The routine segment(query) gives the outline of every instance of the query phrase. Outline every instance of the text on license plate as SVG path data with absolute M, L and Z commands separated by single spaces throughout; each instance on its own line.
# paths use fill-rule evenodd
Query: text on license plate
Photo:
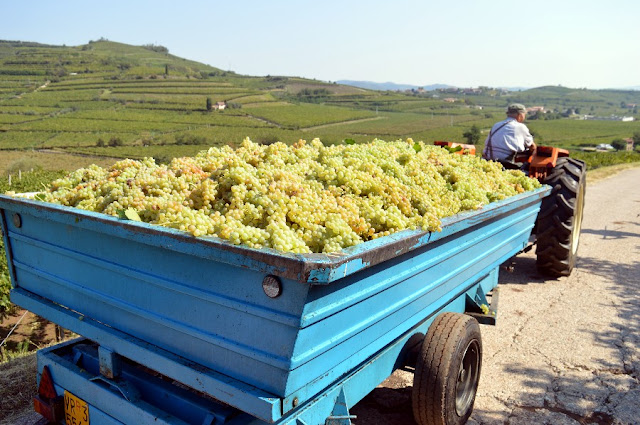
M 69 392 L 65 390 L 64 395 L 64 400 L 65 420 L 67 425 L 89 425 L 89 412 L 87 403 Z

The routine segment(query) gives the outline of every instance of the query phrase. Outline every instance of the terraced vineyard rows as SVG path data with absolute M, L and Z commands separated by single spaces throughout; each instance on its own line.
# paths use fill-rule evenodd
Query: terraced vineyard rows
M 0 42 L 0 150 L 54 149 L 70 154 L 141 157 L 152 154 L 164 159 L 195 153 L 193 148 L 238 143 L 247 136 L 258 143 L 294 142 L 303 137 L 310 139 L 318 136 L 327 144 L 338 143 L 347 138 L 362 142 L 378 137 L 386 139 L 409 137 L 425 141 L 444 140 L 463 141 L 463 133 L 475 124 L 485 134 L 494 122 L 504 116 L 504 105 L 511 101 L 536 99 L 532 93 L 501 95 L 494 90 L 484 97 L 458 97 L 452 102 L 445 93 L 435 96 L 413 93 L 379 92 L 302 78 L 276 76 L 250 77 L 173 56 L 160 46 L 134 46 L 106 41 L 98 41 L 75 47 L 48 46 L 35 43 Z M 628 137 L 640 129 L 638 122 L 626 123 L 611 121 L 574 121 L 566 120 L 530 122 L 539 140 L 558 145 L 574 146 L 595 141 L 609 143 L 611 138 Z M 539 90 L 559 104 L 576 101 L 583 94 L 554 88 Z M 607 93 L 587 93 L 582 96 L 588 105 L 596 105 L 606 112 L 616 108 L 606 101 Z M 636 102 L 632 93 L 610 95 L 618 101 Z M 225 101 L 226 109 L 207 111 L 207 98 L 214 104 Z M 92 158 L 79 157 L 79 162 L 68 167 L 76 169 Z

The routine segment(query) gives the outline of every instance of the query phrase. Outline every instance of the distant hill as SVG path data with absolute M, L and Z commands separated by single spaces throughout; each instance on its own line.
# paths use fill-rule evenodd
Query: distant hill
M 531 89 L 530 87 L 522 87 L 518 86 L 514 87 L 502 87 L 502 86 L 497 88 L 509 91 L 525 91 Z
M 593 90 L 582 88 L 569 88 L 561 86 L 544 86 L 517 92 L 510 92 L 508 98 L 512 101 L 523 103 L 527 106 L 542 105 L 546 105 L 547 109 L 556 108 L 561 110 L 563 109 L 581 107 L 585 112 L 589 111 L 593 112 L 591 108 L 601 110 L 600 114 L 604 113 L 603 109 L 607 110 L 606 114 L 614 114 L 621 115 L 630 111 L 624 111 L 624 105 L 640 103 L 640 93 L 635 90 L 611 89 Z
M 340 80 L 336 83 L 372 90 L 385 91 L 401 91 L 422 88 L 427 91 L 436 90 L 442 88 L 449 88 L 454 86 L 443 84 L 422 85 L 424 86 L 405 84 L 399 84 L 391 82 L 380 83 L 376 82 L 368 81 Z
M 340 80 L 336 83 L 372 90 L 385 91 L 402 91 L 422 88 L 426 91 L 432 91 L 440 89 L 452 88 L 456 88 L 456 86 L 445 84 L 417 85 L 407 84 L 401 84 L 390 82 L 381 83 L 369 81 L 345 80 Z M 510 91 L 522 91 L 529 90 L 530 87 L 515 86 L 515 87 L 501 87 L 499 89 Z
M 203 73 L 215 75 L 224 72 L 218 68 L 170 55 L 166 47 L 155 45 L 135 46 L 106 40 L 92 41 L 82 46 L 55 46 L 31 42 L 0 40 L 0 64 L 2 75 L 24 75 L 41 76 L 49 79 L 66 77 L 71 74 L 96 77 L 119 78 L 138 75 L 161 75 L 167 72 L 173 76 L 196 77 Z

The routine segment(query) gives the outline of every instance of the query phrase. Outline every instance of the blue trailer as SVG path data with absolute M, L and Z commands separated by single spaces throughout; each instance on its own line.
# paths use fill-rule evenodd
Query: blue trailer
M 19 197 L 0 196 L 0 217 L 12 282 L 11 301 L 83 337 L 38 351 L 39 396 L 35 400 L 36 410 L 68 424 L 286 424 L 307 425 L 352 423 L 349 409 L 400 367 L 415 367 L 413 394 L 414 416 L 419 424 L 431 423 L 437 415 L 446 423 L 464 423 L 471 412 L 481 368 L 482 348 L 477 322 L 494 323 L 499 265 L 528 246 L 542 200 L 552 191 L 545 187 L 442 220 L 442 232 L 403 231 L 331 254 L 291 254 L 233 245 L 217 238 L 195 238 L 179 231 Z

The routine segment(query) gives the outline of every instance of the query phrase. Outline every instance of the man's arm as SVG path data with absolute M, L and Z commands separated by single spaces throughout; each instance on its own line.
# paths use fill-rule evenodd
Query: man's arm
M 533 137 L 530 132 L 527 126 L 523 124 L 522 125 L 521 127 L 523 131 L 524 143 L 525 148 L 534 149 L 536 145 L 535 145 Z

